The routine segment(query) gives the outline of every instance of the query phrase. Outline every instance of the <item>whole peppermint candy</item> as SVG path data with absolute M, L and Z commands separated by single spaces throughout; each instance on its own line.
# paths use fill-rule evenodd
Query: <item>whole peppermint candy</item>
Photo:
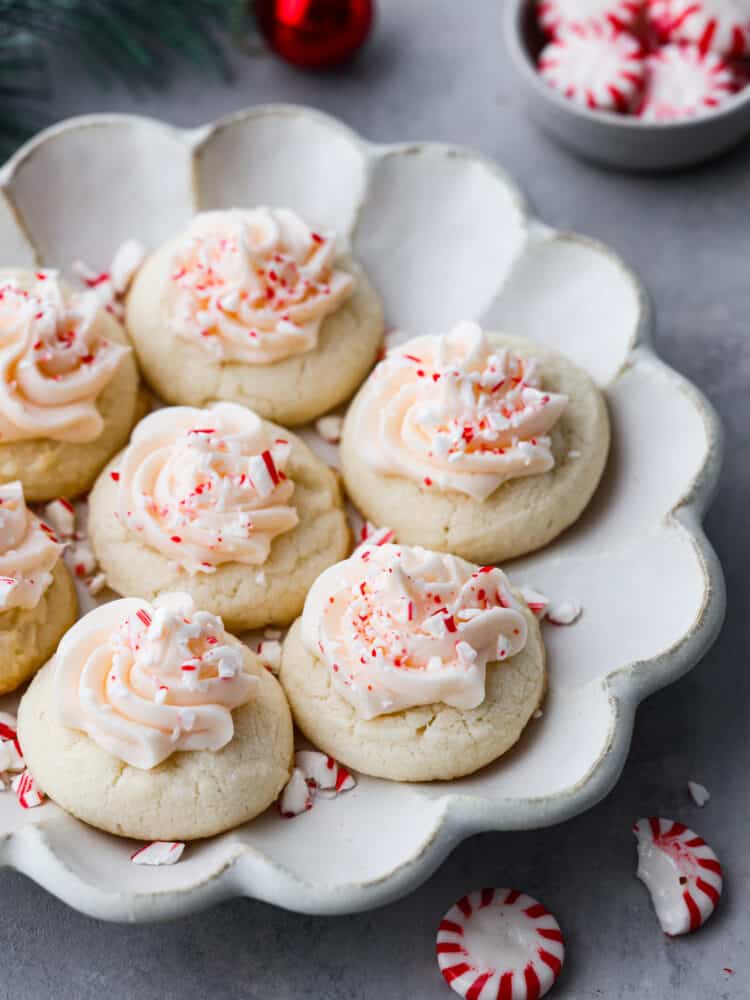
M 647 16 L 650 23 L 663 41 L 696 44 L 702 52 L 715 51 L 721 54 L 739 57 L 750 54 L 750 0 L 648 0 Z
M 539 57 L 538 66 L 540 74 L 547 84 L 574 102 L 593 109 L 624 112 L 631 110 L 641 94 L 645 80 L 645 60 L 641 45 L 633 36 L 597 26 L 567 28 L 543 49 Z
M 560 31 L 573 26 L 581 27 L 594 25 L 611 28 L 617 31 L 632 30 L 643 13 L 645 6 L 645 0 L 539 0 L 536 10 L 539 26 L 551 37 L 555 37 Z
M 665 45 L 647 59 L 647 80 L 638 112 L 639 116 L 650 121 L 666 121 L 694 117 L 708 113 L 724 104 L 737 88 L 734 72 L 725 60 L 714 52 L 704 52 L 694 45 Z
M 468 1000 L 538 1000 L 546 994 L 559 976 L 564 959 L 563 936 L 556 919 L 541 903 L 521 891 L 505 888 L 486 888 L 464 896 L 447 911 L 438 928 L 436 950 L 438 963 L 444 979 L 456 993 Z

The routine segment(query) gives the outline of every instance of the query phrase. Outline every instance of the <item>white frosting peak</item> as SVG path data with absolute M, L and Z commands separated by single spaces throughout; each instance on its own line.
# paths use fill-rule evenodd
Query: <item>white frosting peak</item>
M 63 637 L 54 661 L 56 694 L 63 725 L 86 732 L 99 746 L 126 763 L 142 769 L 152 769 L 176 751 L 218 750 L 232 739 L 234 729 L 231 711 L 249 701 L 258 680 L 245 671 L 243 648 L 225 632 L 221 619 L 205 611 L 197 611 L 190 596 L 174 593 L 161 595 L 152 605 L 134 598 L 110 602 L 91 611 Z
M 443 336 L 422 336 L 396 348 L 379 364 L 367 383 L 362 400 L 362 446 L 365 459 L 382 474 L 404 476 L 425 486 L 465 493 L 477 500 L 483 500 L 508 479 L 545 472 L 555 465 L 548 434 L 567 404 L 567 397 L 542 390 L 538 364 L 532 359 L 524 359 L 505 348 L 495 348 L 476 324 L 465 322 Z
M 115 475 L 118 479 L 118 509 L 121 522 L 145 544 L 167 556 L 190 573 L 213 572 L 219 564 L 232 561 L 258 566 L 268 559 L 273 538 L 297 525 L 298 517 L 290 503 L 295 487 L 284 471 L 291 451 L 287 438 L 273 438 L 261 418 L 245 407 L 230 403 L 216 403 L 205 409 L 177 407 L 156 410 L 137 425 Z
M 95 440 L 101 432 L 104 422 L 96 407 L 96 399 L 109 382 L 130 348 L 104 339 L 98 334 L 95 319 L 102 305 L 96 290 L 73 293 L 64 291 L 56 271 L 42 270 L 31 277 L 19 272 L 7 277 L 0 275 L 0 441 L 8 442 L 33 438 L 43 438 L 80 443 Z
M 336 247 L 335 233 L 311 230 L 292 210 L 261 207 L 253 210 L 214 211 L 199 214 L 192 221 L 171 262 L 171 286 L 169 291 L 170 327 L 178 335 L 198 342 L 220 359 L 265 365 L 315 347 L 323 318 L 338 309 L 353 291 L 354 279 L 349 273 L 335 269 Z
M 454 556 L 404 545 L 362 545 L 349 559 L 326 570 L 313 585 L 307 597 L 302 620 L 302 640 L 310 653 L 328 664 L 335 689 L 353 705 L 358 715 L 365 719 L 439 701 L 462 710 L 476 707 L 484 700 L 486 664 L 510 658 L 526 645 L 527 623 L 503 573 L 497 567 L 478 567 Z
M 57 541 L 52 530 L 26 508 L 21 482 L 0 485 L 0 612 L 14 608 L 32 609 L 37 606 L 42 596 L 52 582 L 52 572 L 62 552 L 62 547 Z

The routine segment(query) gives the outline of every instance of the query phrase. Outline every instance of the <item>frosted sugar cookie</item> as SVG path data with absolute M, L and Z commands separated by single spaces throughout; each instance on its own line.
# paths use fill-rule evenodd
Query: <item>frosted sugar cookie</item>
M 72 292 L 63 285 L 56 271 L 0 270 L 0 482 L 22 481 L 27 501 L 48 500 L 61 495 L 75 496 L 89 489 L 105 462 L 122 447 L 135 420 L 138 385 L 137 369 L 121 325 L 101 305 L 96 290 Z
M 483 333 L 475 323 L 460 323 L 448 335 L 419 337 L 389 352 L 358 393 L 346 416 L 341 443 L 342 470 L 347 491 L 358 509 L 375 524 L 389 524 L 399 541 L 451 552 L 480 563 L 502 561 L 545 545 L 579 517 L 597 486 L 604 467 L 609 445 L 609 423 L 604 399 L 588 375 L 555 351 L 519 338 Z
M 89 537 L 111 588 L 124 595 L 151 598 L 167 589 L 190 592 L 197 605 L 223 617 L 227 627 L 238 631 L 270 624 L 288 624 L 301 610 L 308 589 L 319 573 L 349 552 L 350 534 L 335 474 L 296 437 L 235 403 L 217 403 L 207 408 L 173 407 L 155 411 L 137 425 L 128 446 L 101 475 L 90 497 Z
M 111 602 L 91 611 L 65 635 L 54 658 L 39 673 L 20 703 L 17 730 L 29 770 L 40 789 L 77 818 L 114 834 L 145 840 L 185 840 L 210 836 L 252 819 L 274 801 L 290 776 L 293 753 L 292 721 L 281 687 L 252 653 L 225 630 L 220 619 L 196 608 L 187 594 L 168 594 L 151 604 L 133 598 Z
M 470 773 L 499 757 L 515 744 L 543 697 L 546 681 L 544 648 L 537 623 L 525 604 L 515 597 L 504 574 L 497 568 L 476 566 L 454 556 L 399 545 L 361 546 L 349 559 L 326 570 L 311 588 L 301 619 L 294 624 L 284 643 L 280 677 L 298 726 L 314 745 L 351 768 L 375 776 L 404 781 L 446 780 Z
M 0 694 L 13 690 L 29 678 L 53 653 L 60 638 L 76 619 L 77 601 L 73 582 L 61 558 L 62 548 L 51 529 L 26 508 L 21 482 L 0 485 Z
M 374 364 L 384 332 L 381 305 L 363 272 L 353 260 L 337 250 L 335 232 L 312 229 L 289 209 L 260 207 L 255 209 L 205 212 L 195 217 L 184 232 L 151 255 L 137 274 L 127 301 L 126 323 L 146 378 L 161 397 L 172 403 L 200 406 L 217 399 L 246 404 L 264 417 L 291 425 L 311 420 L 349 398 Z

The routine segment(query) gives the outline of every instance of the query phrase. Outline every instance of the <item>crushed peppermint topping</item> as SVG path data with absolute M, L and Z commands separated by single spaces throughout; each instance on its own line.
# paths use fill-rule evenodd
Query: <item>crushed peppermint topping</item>
M 368 463 L 383 474 L 400 474 L 425 486 L 462 492 L 481 502 L 507 479 L 543 473 L 555 466 L 550 433 L 567 404 L 567 397 L 544 389 L 538 363 L 492 343 L 475 323 L 461 323 L 444 336 L 423 336 L 389 352 L 375 371 L 364 392 L 359 412 L 363 431 L 363 454 Z
M 192 574 L 215 572 L 217 566 L 228 561 L 260 566 L 268 559 L 273 538 L 294 528 L 299 519 L 291 502 L 295 484 L 284 471 L 289 467 L 291 447 L 287 440 L 272 439 L 265 423 L 247 408 L 231 403 L 218 403 L 205 410 L 184 407 L 156 411 L 140 422 L 119 462 L 118 509 L 120 521 L 144 543 Z
M 150 606 L 132 598 L 101 605 L 79 621 L 62 639 L 55 662 L 58 690 L 62 691 L 61 710 L 64 725 L 87 732 L 98 745 L 135 768 L 150 769 L 169 757 L 173 752 L 198 749 L 219 749 L 231 739 L 234 730 L 231 711 L 250 700 L 258 679 L 245 671 L 243 648 L 227 636 L 220 617 L 196 609 L 190 596 L 183 594 L 164 594 Z
M 293 211 L 263 207 L 251 210 L 216 211 L 199 214 L 192 221 L 171 260 L 171 308 L 170 327 L 177 336 L 193 340 L 220 359 L 265 365 L 314 348 L 322 321 L 352 294 L 355 279 L 347 272 L 336 268 L 336 240 L 334 232 L 313 232 Z
M 514 656 L 526 643 L 527 623 L 503 573 L 495 567 L 480 568 L 457 557 L 394 544 L 361 546 L 349 559 L 326 570 L 314 584 L 305 603 L 301 634 L 308 651 L 328 664 L 335 689 L 354 706 L 359 716 L 366 719 L 414 706 L 440 701 L 458 708 L 473 708 L 483 702 L 486 664 Z

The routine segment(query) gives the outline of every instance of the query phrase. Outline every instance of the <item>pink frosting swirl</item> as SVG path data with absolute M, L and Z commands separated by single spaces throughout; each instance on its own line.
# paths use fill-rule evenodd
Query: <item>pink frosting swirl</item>
M 481 502 L 508 479 L 545 472 L 555 465 L 548 434 L 566 406 L 567 397 L 542 390 L 538 364 L 492 344 L 475 323 L 461 323 L 444 336 L 422 336 L 394 349 L 377 367 L 363 389 L 359 407 L 363 457 L 373 468 L 386 475 L 402 475 L 424 486 L 462 492 Z
M 10 442 L 34 438 L 44 438 L 77 443 L 94 441 L 103 430 L 103 420 L 96 406 L 96 398 L 111 380 L 129 348 L 102 338 L 96 319 L 100 309 L 100 300 L 95 290 L 73 294 L 63 290 L 56 271 L 42 270 L 35 273 L 11 272 L 0 273 L 0 442 Z
M 294 212 L 263 207 L 248 211 L 216 211 L 196 215 L 172 258 L 169 295 L 170 327 L 176 334 L 198 342 L 218 358 L 254 364 L 269 364 L 315 347 L 323 318 L 338 309 L 354 290 L 354 278 L 346 272 L 335 268 L 336 248 L 335 233 L 311 230 Z
M 128 764 L 141 769 L 151 769 L 177 751 L 218 750 L 233 738 L 234 726 L 231 711 L 249 701 L 258 680 L 245 671 L 243 648 L 225 632 L 221 619 L 205 611 L 197 611 L 189 595 L 172 593 L 159 596 L 152 606 L 138 599 L 115 600 L 91 611 L 63 637 L 54 660 L 55 686 L 61 721 L 67 727 L 83 731 L 103 749 Z
M 26 508 L 21 482 L 0 485 L 0 612 L 13 608 L 34 609 L 53 580 L 52 572 L 62 552 L 62 547 L 57 541 L 52 530 Z
M 287 438 L 272 436 L 266 424 L 248 408 L 232 403 L 217 403 L 207 408 L 173 407 L 155 411 L 138 424 L 114 474 L 118 482 L 118 517 L 145 544 L 166 556 L 191 573 L 213 572 L 220 563 L 233 562 L 259 566 L 268 559 L 273 539 L 298 524 L 297 512 L 290 502 L 295 487 L 284 471 L 291 450 Z
M 302 614 L 302 639 L 308 651 L 330 667 L 333 687 L 355 708 L 358 716 L 365 719 L 439 701 L 462 710 L 474 708 L 484 701 L 486 668 L 490 661 L 504 661 L 526 646 L 527 623 L 503 573 L 495 567 L 478 567 L 457 557 L 414 547 L 385 544 L 360 547 L 349 559 L 325 570 L 310 590 Z

